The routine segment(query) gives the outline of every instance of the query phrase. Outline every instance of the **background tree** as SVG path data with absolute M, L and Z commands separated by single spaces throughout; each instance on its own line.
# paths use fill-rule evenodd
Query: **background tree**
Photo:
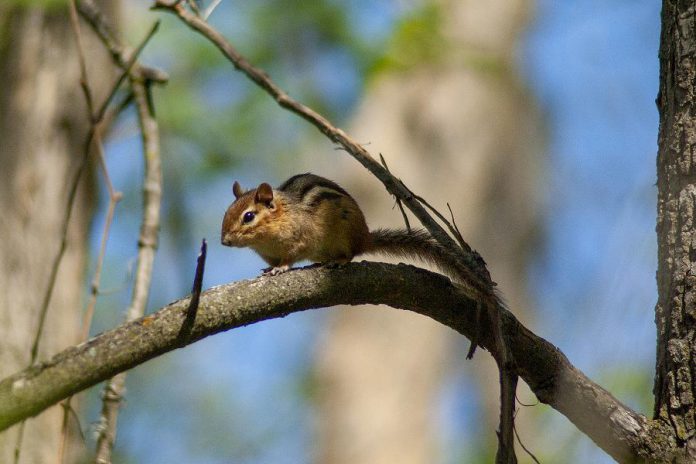
M 63 233 L 70 184 L 82 162 L 89 120 L 81 90 L 77 51 L 66 5 L 43 2 L 8 1 L 0 5 L 0 89 L 0 207 L 4 213 L 0 225 L 0 284 L 6 289 L 0 298 L 0 376 L 4 377 L 28 365 L 39 327 L 42 311 L 46 310 L 46 317 L 38 347 L 40 360 L 78 341 L 89 231 L 95 200 L 92 174 L 88 171 L 82 178 L 64 240 Z M 53 462 L 57 457 L 63 415 L 60 407 L 55 407 L 38 417 L 27 421 L 22 447 L 23 462 Z M 107 55 L 92 34 L 86 33 L 85 40 L 89 49 L 87 60 L 97 99 L 103 98 L 112 75 Z M 0 462 L 12 463 L 19 426 L 0 435 Z M 53 270 L 51 265 L 64 241 L 65 250 L 50 299 L 45 301 Z M 112 16 L 118 2 L 104 2 L 105 12 Z

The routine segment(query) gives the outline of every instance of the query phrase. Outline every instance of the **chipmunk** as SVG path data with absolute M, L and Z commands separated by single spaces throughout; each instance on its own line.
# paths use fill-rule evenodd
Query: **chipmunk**
M 238 181 L 233 184 L 233 192 L 236 199 L 227 209 L 222 225 L 221 240 L 223 245 L 235 247 L 249 247 L 256 251 L 270 267 L 263 270 L 265 274 L 275 275 L 289 270 L 294 263 L 305 260 L 317 263 L 334 264 L 348 263 L 356 256 L 367 253 L 378 253 L 400 257 L 415 258 L 434 264 L 453 277 L 463 274 L 462 269 L 455 256 L 423 230 L 389 229 L 369 230 L 364 215 L 356 202 L 347 191 L 331 180 L 309 173 L 292 176 L 275 190 L 267 183 L 262 183 L 255 189 L 243 191 Z

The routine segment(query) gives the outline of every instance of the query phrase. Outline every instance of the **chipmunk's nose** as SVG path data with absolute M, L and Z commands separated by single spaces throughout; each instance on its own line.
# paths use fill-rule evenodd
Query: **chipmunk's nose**
M 222 245 L 232 247 L 241 247 L 241 246 L 238 241 L 237 239 L 236 241 L 235 235 L 231 233 L 227 233 L 227 234 L 222 235 L 221 240 Z

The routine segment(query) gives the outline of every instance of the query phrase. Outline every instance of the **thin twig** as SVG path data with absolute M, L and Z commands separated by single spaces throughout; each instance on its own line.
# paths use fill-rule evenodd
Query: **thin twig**
M 77 7 L 78 11 L 91 27 L 109 51 L 114 62 L 122 69 L 128 69 L 130 58 L 132 52 L 118 40 L 110 25 L 106 20 L 101 12 L 92 0 L 78 0 Z M 162 70 L 139 63 L 135 63 L 132 67 L 132 72 L 154 83 L 163 84 L 168 81 L 168 75 Z
M 92 319 L 98 295 L 101 294 L 100 287 L 101 274 L 103 267 L 107 243 L 117 203 L 122 199 L 122 193 L 115 189 L 107 168 L 104 150 L 100 130 L 101 132 L 100 124 L 94 127 L 95 134 L 93 140 L 94 146 L 107 189 L 109 201 L 98 254 L 96 262 L 94 275 L 91 282 L 90 289 L 90 296 L 82 323 L 82 328 L 79 341 L 85 341 L 88 337 Z
M 24 432 L 25 430 L 26 420 L 22 420 L 22 421 L 19 425 L 19 427 L 13 456 L 14 460 L 14 464 L 18 464 L 21 456 L 21 448 L 23 440 Z
M 97 134 L 94 140 L 96 150 L 98 154 L 99 163 L 107 186 L 109 201 L 104 225 L 94 275 L 90 287 L 90 296 L 83 320 L 80 341 L 88 339 L 92 319 L 98 295 L 100 294 L 100 282 L 107 243 L 117 203 L 122 199 L 122 193 L 115 190 L 107 168 L 101 140 L 101 136 Z
M 46 290 L 39 314 L 39 323 L 31 349 L 31 357 L 30 364 L 35 363 L 48 308 L 56 280 L 58 269 L 67 245 L 67 231 L 75 197 L 77 193 L 79 182 L 86 168 L 94 139 L 98 132 L 101 132 L 103 127 L 107 126 L 115 116 L 114 112 L 107 116 L 106 111 L 100 111 L 101 117 L 93 123 L 85 142 L 85 148 L 83 157 L 70 185 L 70 188 L 67 201 L 65 218 L 61 228 L 61 234 L 62 238 L 58 253 L 52 265 L 47 291 Z M 85 94 L 86 100 L 88 94 L 92 94 L 88 87 Z M 80 81 L 87 82 L 86 75 Z M 77 53 L 82 54 L 79 48 Z M 92 103 L 88 100 L 88 106 Z M 80 32 L 76 32 L 77 37 Z
M 148 33 L 131 55 L 123 68 L 121 73 L 112 87 L 111 91 L 100 108 L 96 116 L 98 122 L 101 119 L 112 99 L 118 90 L 123 81 L 131 74 L 134 67 L 137 63 L 137 59 L 147 44 L 154 35 L 158 29 L 160 24 L 158 19 L 151 27 Z
M 44 297 L 39 315 L 39 322 L 32 347 L 30 364 L 34 364 L 36 360 L 50 301 L 55 284 L 58 270 L 64 254 L 67 242 L 67 231 L 73 203 L 82 174 L 87 165 L 89 157 L 89 143 L 87 143 L 83 158 L 71 188 L 68 200 L 68 207 L 64 218 L 61 243 L 58 254 L 54 260 L 49 279 L 49 285 Z M 69 9 L 71 25 L 77 46 L 80 75 L 80 86 L 84 94 L 91 127 L 88 136 L 90 140 L 94 134 L 94 124 L 93 101 L 87 75 L 83 44 L 79 26 L 75 4 L 71 0 Z M 65 449 L 66 441 L 68 418 L 67 410 L 70 400 L 68 399 L 65 404 L 64 415 L 61 430 L 61 437 L 58 456 L 59 462 L 62 462 L 62 457 Z M 24 432 L 25 422 L 21 423 L 15 447 L 14 460 L 15 464 L 19 463 Z
M 207 252 L 207 243 L 205 239 L 203 239 L 201 244 L 200 253 L 197 259 L 197 263 L 192 288 L 192 293 L 190 302 L 186 312 L 186 317 L 179 331 L 179 337 L 182 347 L 189 343 L 191 333 L 195 320 L 200 300 L 200 296 L 201 292 Z
M 409 220 L 407 215 L 404 209 L 400 198 L 396 197 L 395 198 L 396 203 L 401 213 L 407 230 L 410 232 L 411 228 Z M 385 159 L 381 152 L 379 154 L 380 160 L 385 169 L 391 174 Z
M 422 197 L 412 192 L 413 196 L 428 209 L 437 216 L 440 221 L 447 226 L 451 233 L 456 237 L 457 237 L 456 229 L 450 222 L 438 209 L 433 206 L 426 200 Z M 460 245 L 461 247 L 469 252 L 474 253 L 469 245 L 462 239 Z M 476 252 L 477 261 L 480 258 Z
M 210 4 L 204 11 L 202 14 L 203 20 L 207 20 L 213 12 L 221 2 L 221 0 L 213 0 Z
M 139 249 L 135 280 L 131 303 L 127 311 L 126 321 L 136 320 L 144 314 L 151 284 L 153 264 L 158 241 L 162 187 L 161 186 L 162 178 L 159 139 L 159 130 L 157 122 L 154 118 L 149 94 L 151 85 L 139 76 L 130 75 L 130 81 L 138 113 L 143 145 L 145 165 L 145 176 L 143 184 L 143 216 L 138 244 Z M 125 388 L 126 373 L 122 372 L 107 381 L 104 391 L 100 423 L 102 424 L 97 439 L 95 462 L 99 464 L 111 463 L 111 455 L 114 443 L 119 409 Z
M 540 464 L 540 462 L 532 452 L 527 448 L 522 440 L 521 440 L 516 426 L 514 427 L 513 428 L 515 437 L 522 448 L 530 457 L 536 464 Z
M 87 76 L 86 65 L 86 61 L 84 53 L 85 48 L 83 43 L 78 21 L 78 17 L 75 3 L 74 0 L 69 3 L 69 10 L 71 26 L 75 38 L 78 54 L 78 59 L 80 71 L 80 84 L 84 94 L 91 122 L 94 118 L 93 107 L 93 99 Z
M 517 375 L 505 365 L 499 365 L 500 393 L 501 408 L 500 409 L 500 423 L 498 433 L 498 448 L 495 460 L 496 464 L 516 464 L 517 460 L 514 448 L 514 427 L 515 405 L 515 396 L 518 379 Z
M 516 403 L 524 407 L 534 407 L 539 405 L 541 403 L 537 400 L 535 403 L 531 403 L 529 404 L 523 402 L 516 396 Z
M 61 404 L 65 411 L 63 418 L 65 422 L 69 421 L 71 415 L 79 426 L 80 419 L 75 409 L 71 407 L 69 403 L 64 400 Z M 83 443 L 86 443 L 86 438 L 83 432 L 81 427 L 78 426 L 77 429 L 79 433 L 80 439 Z M 63 428 L 67 428 L 67 424 L 63 424 Z
M 52 264 L 47 289 L 44 294 L 39 314 L 39 322 L 32 345 L 31 351 L 30 364 L 34 364 L 37 358 L 39 346 L 45 323 L 47 313 L 52 294 L 54 289 L 59 266 L 67 246 L 67 232 L 72 211 L 81 178 L 88 164 L 88 153 L 85 153 L 70 184 L 71 185 L 67 200 L 66 211 L 60 233 L 61 237 L 61 241 L 58 252 Z
M 196 2 L 196 0 L 187 0 L 186 2 L 191 10 L 199 17 L 201 17 L 201 13 Z
M 450 221 L 452 227 L 450 229 L 462 248 L 466 247 L 466 243 L 457 225 L 453 211 L 449 202 L 446 203 L 446 204 L 449 211 L 451 220 Z
M 70 396 L 61 403 L 63 410 L 63 416 L 61 426 L 61 434 L 58 451 L 57 458 L 57 463 L 62 464 L 64 461 L 66 452 L 67 444 L 67 433 L 69 424 L 69 420 L 70 416 L 69 412 L 72 408 L 71 403 L 73 396 Z M 78 418 L 78 428 L 82 434 L 82 428 Z

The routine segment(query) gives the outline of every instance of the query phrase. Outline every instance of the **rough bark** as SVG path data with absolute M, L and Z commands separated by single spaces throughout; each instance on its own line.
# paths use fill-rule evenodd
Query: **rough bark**
M 85 140 L 89 122 L 79 84 L 78 59 L 66 7 L 43 8 L 20 2 L 3 2 L 0 11 L 0 158 L 0 209 L 3 213 L 0 226 L 0 286 L 4 289 L 0 297 L 0 376 L 6 376 L 29 364 L 33 338 L 37 330 L 40 309 L 51 271 L 51 264 L 59 249 L 69 183 L 83 157 Z M 87 237 L 93 207 L 93 191 L 88 175 L 78 193 L 67 237 L 67 246 L 48 311 L 44 333 L 39 346 L 39 360 L 76 342 L 80 321 L 80 303 L 83 292 Z M 40 416 L 27 422 L 22 449 L 22 462 L 53 462 L 56 458 L 63 412 L 57 407 Z M 101 97 L 108 82 L 105 54 L 89 53 L 88 58 L 97 96 Z M 17 432 L 15 428 L 0 435 L 0 462 L 12 462 Z M 88 45 L 95 42 L 87 34 Z
M 657 280 L 659 297 L 656 307 L 657 343 L 656 374 L 654 388 L 655 402 L 654 417 L 670 425 L 674 430 L 678 445 L 690 460 L 696 460 L 696 409 L 694 399 L 696 395 L 696 234 L 695 226 L 696 186 L 696 159 L 694 155 L 696 145 L 696 12 L 692 1 L 665 0 L 663 4 L 660 55 L 660 87 L 657 102 L 660 113 L 659 150 L 657 162 L 658 208 L 657 214 L 658 258 Z
M 442 38 L 444 44 L 433 59 L 424 59 L 407 68 L 382 73 L 370 85 L 353 119 L 351 135 L 368 144 L 370 151 L 383 154 L 394 174 L 444 212 L 449 201 L 462 234 L 485 258 L 493 276 L 517 314 L 524 314 L 527 303 L 524 274 L 536 229 L 540 130 L 534 107 L 516 78 L 512 53 L 525 23 L 530 1 L 469 2 L 451 1 L 435 2 L 441 14 L 441 25 L 433 34 Z M 364 311 L 357 308 L 335 313 L 318 352 L 317 375 L 320 382 L 318 436 L 320 463 L 425 463 L 437 460 L 439 446 L 434 417 L 443 382 L 455 362 L 457 370 L 464 368 L 462 346 L 457 350 L 451 333 L 429 320 L 413 315 L 396 314 L 392 311 Z M 366 186 L 364 169 L 348 162 L 337 176 L 359 200 L 372 227 L 403 226 L 401 217 L 376 181 Z M 475 441 L 487 436 L 493 448 L 499 411 L 498 374 L 494 364 L 477 360 L 465 368 L 480 382 L 485 424 L 461 434 Z M 452 360 L 454 353 L 460 353 L 459 361 Z

